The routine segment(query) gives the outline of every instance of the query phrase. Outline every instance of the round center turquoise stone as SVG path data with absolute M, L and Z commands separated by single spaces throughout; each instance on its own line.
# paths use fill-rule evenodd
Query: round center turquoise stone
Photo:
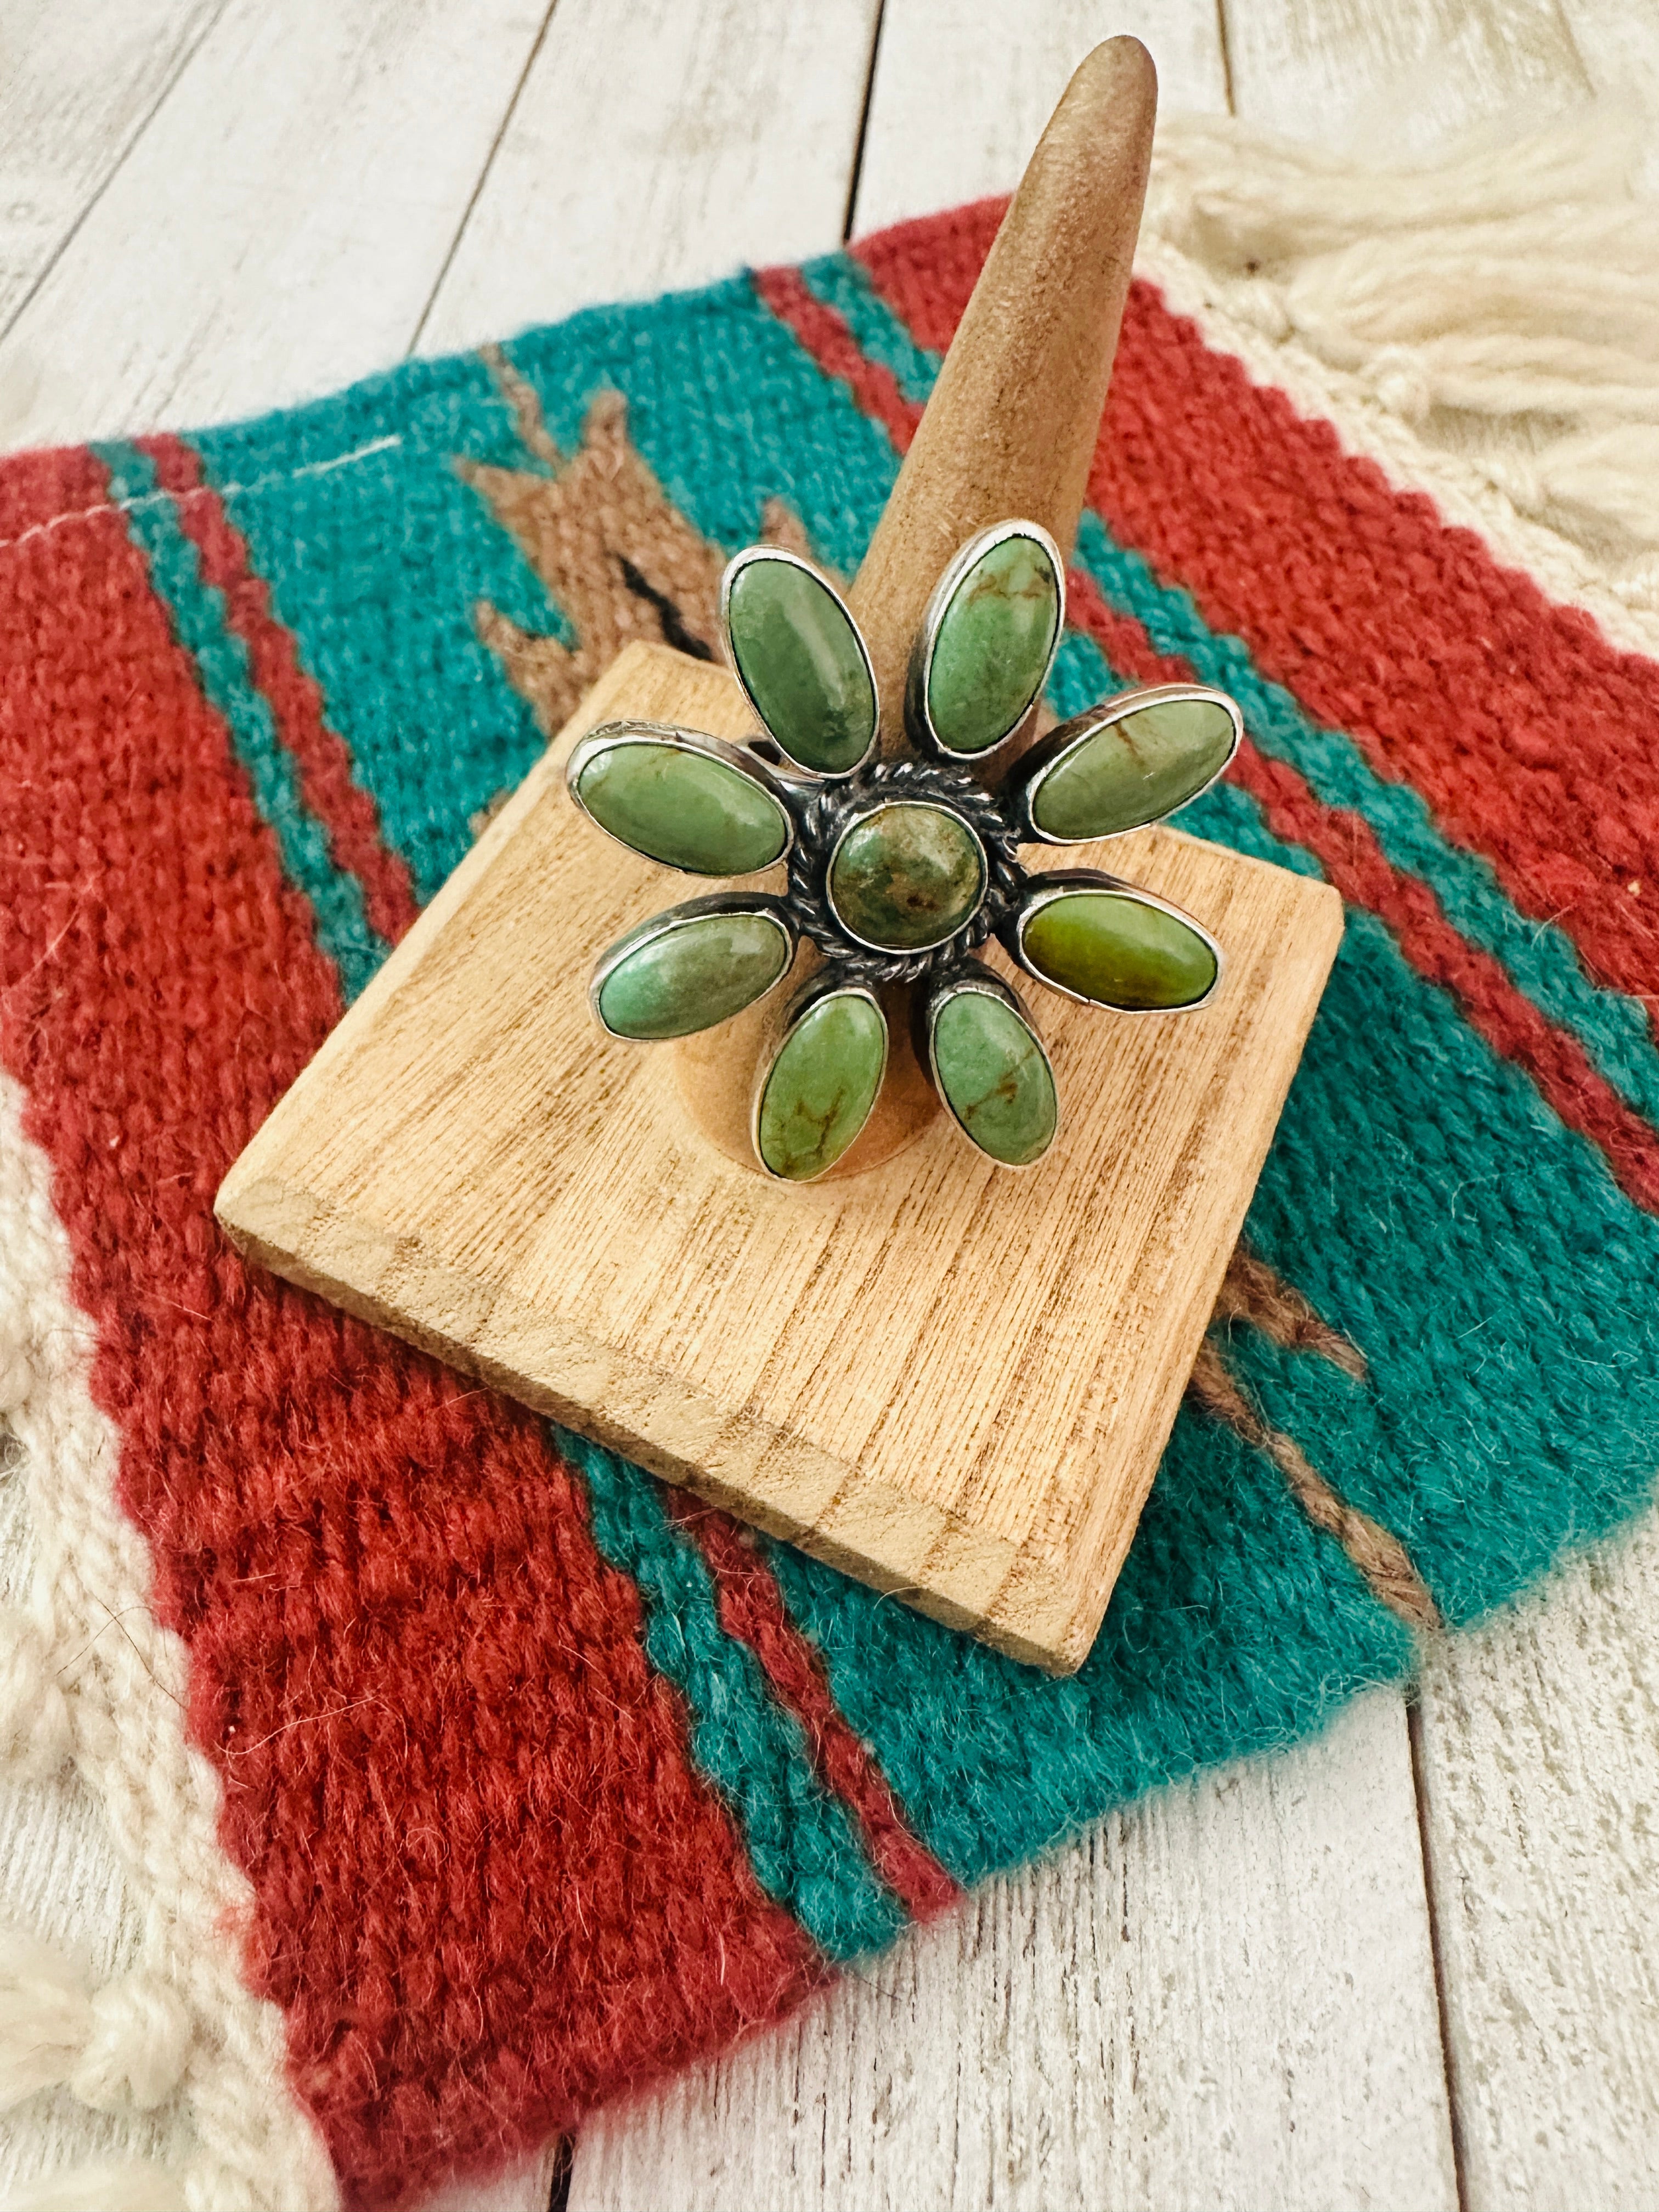
M 983 897 L 989 876 L 984 848 L 969 825 L 943 806 L 916 801 L 893 801 L 880 806 L 854 823 L 842 837 L 833 856 L 827 883 L 830 902 L 842 925 L 860 942 L 884 951 L 915 953 L 943 943 L 970 921 Z

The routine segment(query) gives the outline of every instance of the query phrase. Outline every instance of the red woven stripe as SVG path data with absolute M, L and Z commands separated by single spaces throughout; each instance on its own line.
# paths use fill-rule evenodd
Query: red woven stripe
M 97 1329 L 94 1395 L 119 1429 L 121 1496 L 153 1549 L 155 1611 L 190 1646 L 188 1726 L 223 1784 L 222 1842 L 251 1881 L 247 1973 L 285 2011 L 292 2072 L 354 2199 L 382 2202 L 430 2185 L 450 2166 L 529 2146 L 625 2081 L 678 2063 L 783 2010 L 821 1972 L 801 1932 L 761 1893 L 726 1810 L 691 1766 L 680 1702 L 645 1661 L 637 1591 L 596 1555 L 580 1490 L 532 1416 L 238 1261 L 211 1222 L 211 1198 L 228 1164 L 339 1016 L 335 982 L 216 715 L 204 702 L 118 516 L 106 511 L 0 551 L 0 632 L 29 647 L 1 658 L 0 1055 L 28 1090 L 28 1133 L 47 1152 L 74 1257 L 73 1293 Z M 106 498 L 103 475 L 84 459 L 5 471 L 13 538 L 63 509 Z
M 1160 653 L 1139 620 L 1110 606 L 1090 575 L 1073 568 L 1067 571 L 1066 620 L 1092 638 L 1113 668 L 1147 684 L 1194 681 L 1194 672 L 1183 657 Z
M 1465 939 L 1446 917 L 1433 889 L 1391 864 L 1362 816 L 1321 803 L 1295 768 L 1262 755 L 1247 737 L 1229 773 L 1257 799 L 1274 834 L 1316 854 L 1328 878 L 1349 901 L 1376 914 L 1387 924 L 1413 968 L 1453 994 L 1467 1020 L 1499 1054 L 1524 1068 L 1560 1120 L 1599 1146 L 1626 1194 L 1647 1210 L 1659 1212 L 1659 1134 L 1630 1109 L 1593 1066 L 1575 1038 L 1551 1023 L 1511 981 L 1498 960 Z M 1146 682 L 1192 680 L 1193 672 L 1182 658 L 1159 653 L 1139 622 L 1109 607 L 1089 578 L 1073 573 L 1068 582 L 1068 617 L 1093 636 L 1113 665 Z
M 1162 579 L 1188 589 L 1211 629 L 1242 636 L 1262 672 L 1290 690 L 1317 720 L 1351 733 L 1379 773 L 1417 787 L 1449 836 L 1488 858 L 1515 904 L 1570 933 L 1594 974 L 1651 1004 L 1659 964 L 1659 747 L 1634 739 L 1659 719 L 1659 669 L 1608 644 L 1583 612 L 1551 604 L 1528 576 L 1502 568 L 1474 532 L 1446 527 L 1426 497 L 1395 492 L 1374 465 L 1344 454 L 1330 424 L 1301 418 L 1282 391 L 1254 385 L 1234 357 L 1209 349 L 1193 323 L 1172 315 L 1149 286 L 1132 289 L 1089 496 L 1116 537 L 1146 554 Z M 1000 217 L 1002 203 L 988 203 L 927 229 L 925 248 L 901 228 L 856 249 L 879 290 L 922 345 L 947 347 Z
M 1007 198 L 996 198 L 968 205 L 923 222 L 901 224 L 856 243 L 851 249 L 869 273 L 878 291 L 906 324 L 917 343 L 939 355 L 948 350 L 1007 205 Z
M 76 530 L 83 526 L 74 518 L 106 507 L 110 497 L 107 474 L 87 447 L 66 447 L 7 457 L 0 473 L 0 561 L 27 556 L 13 554 L 12 545 L 27 533 L 32 540 L 58 529 Z
M 320 688 L 302 667 L 295 639 L 272 611 L 269 587 L 252 568 L 246 542 L 230 519 L 216 491 L 204 483 L 198 454 L 176 436 L 155 435 L 136 441 L 153 459 L 161 487 L 175 496 L 181 526 L 198 550 L 204 579 L 224 594 L 230 624 L 247 646 L 253 681 L 270 705 L 281 741 L 295 759 L 305 802 L 326 829 L 335 865 L 356 876 L 362 886 L 367 917 L 384 939 L 394 944 L 413 922 L 417 910 L 410 874 L 404 860 L 385 844 L 374 799 L 354 781 L 350 750 L 325 719 Z
M 1625 1192 L 1640 1206 L 1659 1214 L 1659 1139 L 1598 1074 L 1575 1039 L 1555 1027 L 1511 984 L 1497 960 L 1466 941 L 1447 921 L 1431 889 L 1389 864 L 1369 825 L 1358 814 L 1322 807 L 1297 773 L 1283 762 L 1264 758 L 1247 738 L 1236 759 L 1234 775 L 1257 799 L 1274 834 L 1312 850 L 1344 896 L 1378 915 L 1389 926 L 1411 965 L 1455 995 L 1467 1019 L 1501 1054 L 1524 1068 L 1561 1121 L 1599 1146 Z
M 907 451 L 924 410 L 906 398 L 891 372 L 864 354 L 842 316 L 814 295 L 796 270 L 785 267 L 756 272 L 753 281 L 757 293 L 774 314 L 790 329 L 823 372 L 845 382 L 862 410 L 884 425 L 901 454 Z
M 1407 958 L 1419 973 L 1453 993 L 1468 1020 L 1502 1054 L 1526 1069 L 1561 1120 L 1600 1147 L 1626 1193 L 1645 1208 L 1659 1212 L 1659 1138 L 1596 1072 L 1576 1040 L 1553 1024 L 1513 985 L 1497 960 L 1464 939 L 1447 919 L 1433 890 L 1389 864 L 1362 817 L 1322 805 L 1294 769 L 1267 760 L 1247 743 L 1231 773 L 1259 799 L 1275 833 L 1315 853 L 1343 896 L 1377 914 L 1394 932 Z M 890 373 L 866 361 L 843 319 L 811 295 L 793 271 L 768 271 L 756 280 L 766 302 L 791 328 L 823 370 L 848 382 L 865 410 L 884 423 L 901 453 L 907 449 L 922 410 L 905 399 Z M 1067 579 L 1067 618 L 1095 639 L 1114 667 L 1146 681 L 1190 680 L 1193 672 L 1182 659 L 1158 653 L 1140 623 L 1110 608 L 1090 577 L 1073 568 Z M 937 303 L 912 328 L 920 343 L 939 343 Z M 957 287 L 973 284 L 961 240 L 951 262 Z M 902 293 L 905 265 L 901 259 L 884 278 Z M 988 211 L 970 210 L 982 223 Z
M 715 1580 L 721 1628 L 754 1650 L 775 1692 L 803 1724 L 819 1778 L 843 1802 L 862 1829 L 873 1864 L 916 1919 L 925 1919 L 959 1899 L 960 1888 L 910 1828 L 872 1754 L 839 1711 L 816 1650 L 791 1621 L 774 1573 L 732 1519 L 678 1489 L 667 1492 L 671 1512 L 696 1542 Z

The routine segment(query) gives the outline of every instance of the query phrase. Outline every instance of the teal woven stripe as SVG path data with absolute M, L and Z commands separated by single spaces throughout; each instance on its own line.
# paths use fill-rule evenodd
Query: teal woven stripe
M 1590 982 L 1568 937 L 1551 925 L 1528 920 L 1510 903 L 1486 860 L 1449 843 L 1437 829 L 1428 805 L 1412 785 L 1378 778 L 1350 738 L 1312 722 L 1289 692 L 1258 673 L 1242 640 L 1210 632 L 1185 590 L 1161 586 L 1141 556 L 1115 543 L 1096 514 L 1085 511 L 1079 531 L 1079 557 L 1113 605 L 1141 621 L 1159 652 L 1183 656 L 1203 679 L 1231 691 L 1242 707 L 1252 737 L 1262 753 L 1285 760 L 1303 775 L 1323 804 L 1356 812 L 1370 824 L 1391 864 L 1429 884 L 1460 933 L 1498 960 L 1517 988 L 1551 1020 L 1576 1036 L 1601 1074 L 1637 1111 L 1659 1124 L 1659 1060 L 1644 1009 L 1638 1000 Z
M 113 441 L 94 447 L 110 473 L 112 500 L 125 506 L 127 532 L 146 559 L 153 586 L 168 611 L 176 638 L 193 657 L 204 694 L 227 721 L 238 759 L 249 777 L 256 805 L 276 836 L 286 872 L 310 901 L 321 946 L 336 964 L 348 1000 L 358 995 L 391 949 L 368 919 L 357 878 L 334 865 L 326 831 L 302 799 L 295 763 L 280 741 L 270 708 L 253 683 L 245 642 L 228 626 L 223 594 L 204 579 L 197 549 L 181 528 L 172 496 L 159 488 L 154 465 L 141 448 Z
M 1035 1844 L 1076 1833 L 1106 1811 L 1214 1759 L 1277 1747 L 1322 1723 L 1356 1688 L 1407 1674 L 1414 1658 L 1408 1632 L 1375 1602 L 1340 1549 L 1311 1528 L 1272 1465 L 1231 1434 L 1182 1413 L 1093 1650 L 1078 1675 L 1055 1681 L 864 1589 L 782 1543 L 768 1549 L 792 1616 L 820 1651 L 838 1707 L 873 1751 L 916 1833 L 964 1887 L 1032 1856 Z
M 795 1717 L 775 1702 L 753 1653 L 721 1630 L 713 1580 L 697 1549 L 669 1520 L 655 1483 L 600 1446 L 560 1431 L 559 1447 L 587 1481 L 594 1538 L 605 1560 L 637 1583 L 645 1618 L 645 1649 L 653 1665 L 683 1692 L 691 1712 L 691 1747 L 701 1772 L 719 1790 L 735 1815 L 761 1886 L 830 1958 L 845 1960 L 890 1942 L 907 1923 L 907 1914 L 871 1869 L 845 1808 L 817 1784 L 803 1731 Z
M 531 468 L 486 363 L 472 355 L 442 362 L 416 362 L 301 410 L 207 430 L 191 440 L 270 593 L 273 612 L 295 636 L 305 666 L 323 690 L 331 724 L 349 746 L 356 776 L 373 795 L 386 842 L 409 863 L 419 905 L 428 903 L 471 843 L 471 817 L 520 782 L 546 743 L 532 711 L 477 632 L 476 609 L 484 599 L 533 632 L 562 635 L 567 628 L 514 542 L 455 466 L 458 457 Z
M 1285 689 L 1261 675 L 1243 641 L 1210 630 L 1187 591 L 1161 585 L 1142 556 L 1116 543 L 1097 513 L 1085 510 L 1075 557 L 1113 607 L 1139 620 L 1159 652 L 1184 657 L 1200 678 L 1237 697 L 1258 748 L 1296 768 L 1324 805 L 1356 812 L 1370 824 L 1391 865 L 1429 884 L 1460 933 L 1498 961 L 1514 983 L 1549 1019 L 1574 1036 L 1602 1077 L 1636 1110 L 1659 1125 L 1659 1056 L 1645 1009 L 1639 1001 L 1590 981 L 1569 938 L 1556 928 L 1526 918 L 1510 903 L 1486 860 L 1453 844 L 1438 830 L 1427 804 L 1412 785 L 1378 777 L 1351 737 L 1317 725 Z M 917 345 L 853 257 L 836 254 L 807 264 L 802 273 L 816 295 L 842 315 L 863 351 L 890 371 L 908 400 L 925 402 L 940 357 Z
M 876 291 L 864 265 L 852 254 L 836 253 L 819 257 L 800 265 L 799 275 L 817 298 L 840 314 L 865 356 L 890 370 L 905 398 L 915 406 L 926 405 L 942 362 L 942 356 L 916 343 L 901 320 Z

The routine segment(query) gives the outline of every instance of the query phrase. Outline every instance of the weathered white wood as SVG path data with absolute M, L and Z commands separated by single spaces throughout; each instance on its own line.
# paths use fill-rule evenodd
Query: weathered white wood
M 1588 89 L 1585 74 L 1558 0 L 1222 0 L 1234 112 L 1257 126 L 1393 161 L 1426 149 L 1449 133 L 1520 106 L 1549 110 Z
M 1650 118 L 1659 116 L 1659 10 L 1631 0 L 1561 0 L 1561 11 L 1589 81 L 1597 93 L 1638 100 Z
M 592 2123 L 577 2143 L 570 2212 L 752 2212 L 857 2206 L 859 2212 L 1027 2212 L 1085 2207 L 1273 2207 L 1273 2212 L 1449 2211 L 1456 2203 L 1407 1745 L 1396 1699 L 1382 1694 L 1356 1703 L 1327 1735 L 1272 1761 L 1243 1765 L 1158 1795 L 1036 1868 L 994 1883 L 946 1922 L 916 1934 L 792 2025 Z
M 0 1921 L 61 1948 L 82 1963 L 94 1983 L 121 1972 L 141 1955 L 143 1932 L 139 1907 L 131 1895 L 99 1802 L 70 1770 L 52 1781 L 0 1783 Z M 95 2163 L 139 2159 L 167 2160 L 179 2125 L 171 2109 L 144 2116 L 99 2114 L 58 2088 L 38 2093 L 0 2118 L 0 2201 L 40 2177 Z M 26 1603 L 32 1568 L 31 1535 L 23 1480 L 9 1433 L 0 1427 L 0 1601 Z
M 1158 70 L 1160 109 L 1225 112 L 1229 102 L 1216 0 L 1012 0 L 989 14 L 981 0 L 887 0 L 854 214 L 855 233 L 1012 189 L 1073 70 L 1095 44 L 1114 34 L 1131 33 L 1148 46 Z
M 530 2158 L 514 2161 L 499 2174 L 486 2179 L 466 2179 L 453 2181 L 410 2207 L 410 2212 L 548 2212 L 562 2153 L 556 2141 Z
M 385 365 L 404 351 L 416 329 L 547 10 L 544 0 L 296 0 L 277 9 L 256 0 L 230 0 L 0 347 L 0 387 L 33 397 L 1 427 L 10 446 L 155 426 L 185 426 L 297 399 Z
M 223 0 L 137 0 L 114 12 L 106 0 L 9 0 L 0 27 L 0 331 L 9 322 L 112 173 L 223 4 Z
M 1651 124 L 1659 115 L 1659 9 L 1640 0 L 1561 0 L 1562 9 L 1589 84 L 1598 94 L 1638 102 Z M 1641 185 L 1647 196 L 1659 198 L 1659 132 L 1650 128 Z
M 1467 2212 L 1549 2212 L 1581 2204 L 1606 2212 L 1653 2212 L 1659 2204 L 1659 1521 L 1650 1516 L 1630 1537 L 1585 1558 L 1477 1634 L 1449 1643 L 1429 1668 L 1422 1693 L 1421 1755 L 1432 1887 L 1445 1991 L 1449 2063 L 1460 2121 Z
M 466 345 L 599 301 L 707 282 L 743 265 L 794 259 L 840 245 L 874 33 L 877 0 L 561 0 L 419 343 L 425 352 Z
M 1659 1784 L 1659 1532 L 1650 1522 L 1627 1546 L 1586 1560 L 1476 1637 L 1451 1641 L 1428 1670 L 1419 1726 L 1425 1820 L 1467 2212 L 1554 2212 L 1565 2206 L 1659 2208 L 1659 1965 L 1650 1940 L 1659 1856 L 1649 1814 Z M 1236 103 L 1249 119 L 1299 136 L 1378 147 L 1385 131 L 1408 149 L 1513 107 L 1548 111 L 1594 89 L 1644 99 L 1659 112 L 1659 15 L 1628 0 L 1225 0 Z

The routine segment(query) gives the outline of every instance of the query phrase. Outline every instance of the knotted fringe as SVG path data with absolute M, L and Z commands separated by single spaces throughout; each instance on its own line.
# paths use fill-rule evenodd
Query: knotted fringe
M 78 2100 L 101 2112 L 151 2111 L 172 2095 L 182 2076 L 195 2032 L 190 2013 L 174 1990 L 160 1976 L 142 1971 L 125 1973 L 93 1990 L 64 1954 L 18 1929 L 0 1927 L 0 2112 L 42 2088 L 64 2085 Z
M 1648 127 L 1634 108 L 1593 102 L 1530 130 L 1490 125 L 1427 161 L 1382 168 L 1310 146 L 1255 136 L 1231 118 L 1172 117 L 1159 131 L 1146 228 L 1203 269 L 1218 307 L 1278 344 L 1296 343 L 1328 367 L 1351 374 L 1428 442 L 1474 459 L 1513 505 L 1585 547 L 1620 594 L 1634 604 L 1659 604 L 1659 203 L 1637 196 Z
M 132 1969 L 97 1987 L 66 1956 L 27 1935 L 0 1928 L 0 2112 L 52 2087 L 103 2112 L 167 2112 L 168 2160 L 102 2162 L 10 2191 L 3 2212 L 335 2212 L 338 2191 L 320 2142 L 286 2085 L 281 2014 L 240 1981 L 236 1932 L 246 1917 L 248 1886 L 217 1845 L 218 1783 L 183 1733 L 184 1648 L 149 1612 L 149 1561 L 142 1539 L 112 1495 L 119 1439 L 89 1393 L 91 1328 L 69 1297 L 70 1256 L 44 1158 L 23 1133 L 21 1091 L 0 1075 L 0 1411 L 21 1451 L 7 1479 L 26 1485 L 34 1561 L 28 1604 L 0 1606 L 0 1776 L 50 1778 L 70 1759 L 106 1811 L 142 1917 L 142 1954 Z

